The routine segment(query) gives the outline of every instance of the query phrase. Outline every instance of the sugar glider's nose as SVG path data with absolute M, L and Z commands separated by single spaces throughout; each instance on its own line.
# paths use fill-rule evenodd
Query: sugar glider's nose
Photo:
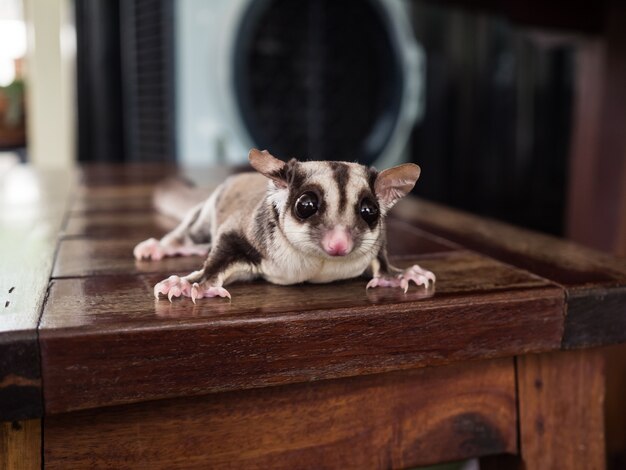
M 325 252 L 331 256 L 344 256 L 351 252 L 353 245 L 353 238 L 347 229 L 342 226 L 337 226 L 323 234 L 321 245 Z

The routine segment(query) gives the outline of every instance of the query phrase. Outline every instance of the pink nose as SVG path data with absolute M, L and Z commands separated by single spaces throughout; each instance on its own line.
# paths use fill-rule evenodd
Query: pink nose
M 322 239 L 322 247 L 326 253 L 332 256 L 344 256 L 352 250 L 353 244 L 352 237 L 346 229 L 341 227 L 335 227 L 335 228 L 325 233 Z

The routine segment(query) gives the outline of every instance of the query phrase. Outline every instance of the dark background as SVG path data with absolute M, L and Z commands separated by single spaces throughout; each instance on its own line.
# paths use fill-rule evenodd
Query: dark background
M 474 212 L 558 235 L 564 235 L 568 168 L 572 123 L 572 107 L 577 48 L 575 39 L 542 43 L 533 32 L 502 15 L 415 0 L 411 22 L 416 36 L 427 55 L 426 110 L 423 120 L 415 126 L 409 143 L 410 159 L 422 166 L 422 177 L 414 191 L 421 196 Z M 272 69 L 251 74 L 244 66 L 239 76 L 260 91 L 257 96 L 246 100 L 241 107 L 261 106 L 264 128 L 252 133 L 260 147 L 268 147 L 278 155 L 333 159 L 358 159 L 367 164 L 376 156 L 360 154 L 355 142 L 344 143 L 348 134 L 356 140 L 378 115 L 385 112 L 385 104 L 398 98 L 393 92 L 393 64 L 386 64 L 384 38 L 373 42 L 361 2 L 324 2 L 332 14 L 298 16 L 296 10 L 309 8 L 314 14 L 319 2 L 275 2 L 268 2 L 280 13 L 271 17 L 278 30 L 287 32 L 277 38 L 291 44 L 310 45 L 312 38 L 298 31 L 313 31 L 332 39 L 316 43 L 319 50 L 303 72 L 277 84 Z M 172 0 L 87 0 L 76 2 L 78 45 L 79 159 L 83 161 L 170 161 L 176 159 L 174 63 Z M 316 78 L 324 93 L 315 108 L 297 98 L 304 83 L 320 66 L 331 73 Z M 358 94 L 369 96 L 382 84 L 387 87 L 374 104 Z M 369 56 L 359 57 L 358 44 L 368 44 Z M 313 136 L 302 134 L 299 129 L 317 129 Z M 344 45 L 343 55 L 337 53 L 337 44 Z M 294 46 L 293 61 L 301 60 Z M 380 70 L 390 72 L 379 78 Z

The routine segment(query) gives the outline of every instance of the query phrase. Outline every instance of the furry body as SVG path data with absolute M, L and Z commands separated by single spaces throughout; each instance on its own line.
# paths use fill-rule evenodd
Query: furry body
M 230 296 L 223 286 L 234 281 L 261 277 L 272 283 L 285 285 L 306 282 L 323 283 L 360 276 L 368 270 L 378 281 L 367 285 L 408 287 L 409 280 L 425 285 L 434 280 L 432 273 L 422 270 L 402 283 L 402 273 L 387 262 L 384 217 L 395 202 L 412 188 L 419 174 L 419 168 L 409 164 L 380 173 L 356 163 L 338 162 L 300 162 L 293 160 L 285 163 L 264 152 L 253 150 L 250 156 L 251 163 L 259 173 L 245 173 L 230 177 L 215 190 L 207 200 L 192 209 L 177 228 L 159 241 L 152 239 L 140 243 L 135 249 L 135 257 L 158 259 L 168 255 L 209 254 L 202 269 L 182 278 L 173 275 L 155 286 L 155 295 L 162 293 L 170 298 L 185 295 L 193 299 L 216 296 Z

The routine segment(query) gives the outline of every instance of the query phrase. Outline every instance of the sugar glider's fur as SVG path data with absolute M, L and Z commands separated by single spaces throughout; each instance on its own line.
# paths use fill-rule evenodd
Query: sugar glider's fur
M 436 280 L 434 275 L 416 265 L 404 271 L 393 267 L 387 260 L 384 217 L 397 201 L 410 191 L 419 177 L 420 168 L 413 164 L 404 164 L 381 172 L 355 163 L 314 161 L 302 162 L 293 159 L 285 163 L 264 151 L 252 149 L 249 156 L 250 163 L 259 173 L 243 173 L 228 178 L 206 200 L 189 211 L 179 226 L 160 240 L 150 239 L 137 245 L 133 253 L 137 259 L 160 259 L 165 256 L 184 255 L 208 255 L 202 268 L 184 277 L 172 276 L 155 285 L 154 292 L 157 299 L 161 293 L 169 298 L 186 296 L 194 300 L 205 297 L 231 297 L 223 286 L 234 281 L 261 278 L 273 283 L 284 285 L 304 282 L 321 283 L 357 277 L 368 271 L 373 277 L 366 287 L 402 287 L 406 292 L 410 281 L 425 286 Z

